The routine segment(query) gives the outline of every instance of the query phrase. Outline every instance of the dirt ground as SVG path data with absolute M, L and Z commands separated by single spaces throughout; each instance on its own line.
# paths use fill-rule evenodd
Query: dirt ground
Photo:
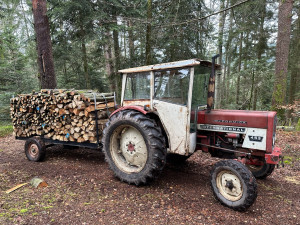
M 184 166 L 176 167 L 168 164 L 160 177 L 148 186 L 138 187 L 123 183 L 116 179 L 104 159 L 104 155 L 98 151 L 87 149 L 65 149 L 61 146 L 57 146 L 47 149 L 47 155 L 44 162 L 36 163 L 27 160 L 24 153 L 24 142 L 15 140 L 13 136 L 8 136 L 0 139 L 0 224 L 300 224 L 300 133 L 280 131 L 277 143 L 284 151 L 286 167 L 275 170 L 273 174 L 265 180 L 258 180 L 258 196 L 256 202 L 245 212 L 236 212 L 221 205 L 213 196 L 210 186 L 210 169 L 216 161 L 207 154 L 198 152 L 191 157 Z M 28 181 L 35 176 L 41 177 L 48 183 L 49 187 L 34 189 L 29 184 L 7 195 L 4 191 L 17 185 Z

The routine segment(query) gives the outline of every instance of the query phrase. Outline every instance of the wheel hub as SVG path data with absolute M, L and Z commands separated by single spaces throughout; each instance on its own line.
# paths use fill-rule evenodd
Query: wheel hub
M 135 150 L 135 144 L 132 144 L 130 141 L 127 145 L 126 143 L 127 148 L 127 152 L 128 151 L 132 154 Z
M 111 150 L 112 156 L 118 167 L 122 170 L 127 173 L 138 172 L 142 170 L 146 164 L 148 156 L 148 152 L 146 144 L 142 135 L 137 129 L 131 126 L 128 125 L 117 128 L 112 136 L 112 143 Z
M 229 181 L 226 181 L 226 183 L 225 187 L 229 188 L 231 191 L 234 187 L 232 180 Z
M 35 144 L 31 144 L 29 147 L 29 153 L 32 157 L 36 157 L 38 154 L 38 150 L 39 152 L 38 146 Z
M 223 171 L 217 174 L 217 186 L 221 194 L 227 199 L 231 201 L 235 201 L 239 200 L 242 196 L 243 192 L 242 184 L 238 176 L 229 171 Z

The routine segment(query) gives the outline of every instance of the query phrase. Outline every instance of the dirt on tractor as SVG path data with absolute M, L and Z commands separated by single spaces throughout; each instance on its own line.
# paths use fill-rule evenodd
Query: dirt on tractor
M 291 132 L 277 131 L 277 145 L 282 148 L 284 157 L 285 167 L 276 169 L 272 175 L 263 180 L 257 179 L 258 187 L 258 196 L 255 203 L 245 212 L 237 212 L 221 205 L 213 196 L 210 185 L 210 171 L 213 165 L 219 160 L 211 157 L 207 153 L 197 152 L 182 165 L 167 164 L 160 177 L 149 185 L 138 187 L 124 183 L 116 179 L 106 163 L 102 152 L 90 149 L 58 146 L 54 146 L 47 149 L 47 154 L 44 162 L 31 162 L 26 159 L 24 151 L 24 141 L 16 141 L 12 135 L 0 139 L 0 224 L 140 224 L 300 224 L 300 132 Z M 6 195 L 5 191 L 15 186 L 30 181 L 33 177 L 38 177 L 44 180 L 49 186 L 41 188 L 35 188 L 28 184 Z

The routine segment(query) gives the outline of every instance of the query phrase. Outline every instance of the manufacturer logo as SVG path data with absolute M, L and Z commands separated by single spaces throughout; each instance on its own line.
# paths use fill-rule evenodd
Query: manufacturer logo
M 201 123 L 200 128 L 200 129 L 209 130 L 226 131 L 234 132 L 245 133 L 246 129 L 244 128 L 238 127 L 226 126 L 210 125 L 202 125 Z
M 230 123 L 243 124 L 247 124 L 247 121 L 243 121 L 229 120 L 214 120 L 214 122 L 225 123 Z
M 262 136 L 250 136 L 249 134 L 249 140 L 253 142 L 262 142 L 263 138 Z

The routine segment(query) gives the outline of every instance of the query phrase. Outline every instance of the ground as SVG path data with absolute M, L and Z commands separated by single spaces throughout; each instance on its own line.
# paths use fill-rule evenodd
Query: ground
M 28 161 L 24 153 L 24 142 L 15 140 L 11 135 L 0 139 L 0 224 L 139 224 L 300 224 L 300 133 L 279 131 L 277 144 L 284 150 L 286 167 L 275 170 L 271 176 L 264 180 L 258 180 L 258 196 L 256 202 L 245 212 L 237 212 L 223 206 L 214 198 L 210 186 L 210 170 L 216 159 L 212 158 L 207 154 L 198 152 L 191 157 L 185 165 L 178 167 L 167 165 L 160 177 L 148 186 L 137 187 L 123 183 L 116 179 L 104 159 L 104 155 L 98 151 L 87 149 L 65 149 L 61 146 L 57 146 L 47 149 L 47 155 L 44 162 L 37 163 Z M 22 183 L 27 182 L 36 176 L 42 178 L 48 183 L 48 187 L 36 189 L 29 184 L 7 195 L 4 191 Z

